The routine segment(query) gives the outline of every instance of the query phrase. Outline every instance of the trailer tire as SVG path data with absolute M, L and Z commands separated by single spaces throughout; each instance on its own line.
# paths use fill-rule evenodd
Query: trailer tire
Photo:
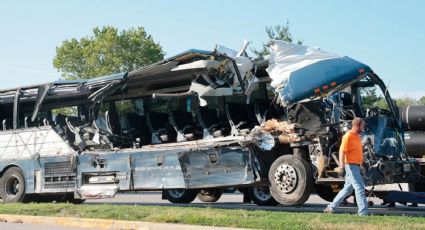
M 248 189 L 248 190 L 250 197 L 253 203 L 260 206 L 276 206 L 278 203 L 273 197 L 270 192 L 270 191 L 269 187 L 252 187 Z
M 215 202 L 219 200 L 223 193 L 221 190 L 222 189 L 201 189 L 197 195 L 197 198 L 203 202 L 211 203 Z
M 21 170 L 17 167 L 12 167 L 8 169 L 7 169 L 5 173 L 3 175 L 0 180 L 0 198 L 1 196 L 4 203 L 9 203 L 24 202 L 26 194 L 25 193 L 25 179 Z
M 283 205 L 290 206 L 296 206 L 301 205 L 306 202 L 310 195 L 313 187 L 313 179 L 311 167 L 304 159 L 293 155 L 283 155 L 275 160 L 271 166 L 269 172 L 270 192 L 276 201 Z
M 191 203 L 196 197 L 198 193 L 198 191 L 196 190 L 176 189 L 172 189 L 168 190 L 165 190 L 164 193 L 164 197 L 169 201 L 172 203 Z

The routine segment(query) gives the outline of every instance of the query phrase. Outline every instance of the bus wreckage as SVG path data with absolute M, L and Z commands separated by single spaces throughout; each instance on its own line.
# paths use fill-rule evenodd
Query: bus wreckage
M 118 191 L 161 190 L 171 202 L 191 202 L 201 190 L 205 196 L 219 196 L 222 188 L 233 187 L 250 190 L 257 204 L 302 205 L 314 189 L 323 199 L 332 200 L 345 179 L 332 170 L 338 166 L 338 149 L 341 136 L 348 130 L 354 117 L 363 117 L 368 125 L 363 136 L 365 162 L 362 168 L 367 185 L 398 183 L 417 183 L 419 179 L 419 162 L 409 157 L 405 150 L 397 108 L 383 82 L 368 66 L 350 58 L 327 53 L 317 49 L 273 40 L 270 45 L 271 55 L 266 58 L 249 58 L 245 51 L 247 43 L 239 53 L 218 45 L 214 51 L 191 50 L 137 70 L 90 80 L 62 80 L 48 84 L 0 90 L 0 120 L 2 124 L 0 135 L 0 195 L 4 202 L 21 202 L 32 198 L 36 195 L 63 195 L 66 199 L 76 202 L 91 198 L 113 197 Z M 368 108 L 363 105 L 364 89 L 375 87 L 382 91 L 389 109 Z

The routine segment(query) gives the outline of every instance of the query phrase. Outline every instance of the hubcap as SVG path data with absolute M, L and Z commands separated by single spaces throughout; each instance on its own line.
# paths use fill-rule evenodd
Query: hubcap
M 180 189 L 173 189 L 168 191 L 170 196 L 175 197 L 173 198 L 178 198 L 182 197 L 185 191 L 186 190 Z
M 284 193 L 288 194 L 292 192 L 296 187 L 298 182 L 298 176 L 295 169 L 291 165 L 285 164 L 281 164 L 277 169 L 274 176 L 275 183 L 278 189 Z
M 254 187 L 253 190 L 253 192 L 255 196 L 258 199 L 263 201 L 267 201 L 268 200 L 272 197 L 268 188 L 269 187 Z
M 20 182 L 18 178 L 14 177 L 11 177 L 7 179 L 6 184 L 6 189 L 7 195 L 11 196 L 15 196 L 19 193 L 20 189 Z

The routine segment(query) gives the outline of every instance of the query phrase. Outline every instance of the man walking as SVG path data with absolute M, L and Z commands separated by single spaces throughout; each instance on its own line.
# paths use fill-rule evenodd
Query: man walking
M 363 153 L 360 135 L 364 128 L 365 122 L 360 118 L 354 118 L 352 122 L 352 128 L 343 136 L 339 151 L 339 167 L 334 170 L 342 174 L 345 168 L 345 183 L 343 188 L 334 199 L 332 203 L 328 205 L 324 212 L 327 213 L 333 213 L 334 211 L 354 190 L 358 207 L 358 214 L 362 216 L 364 215 L 368 215 L 368 209 L 366 200 L 364 183 L 361 176 L 360 167 L 363 162 Z

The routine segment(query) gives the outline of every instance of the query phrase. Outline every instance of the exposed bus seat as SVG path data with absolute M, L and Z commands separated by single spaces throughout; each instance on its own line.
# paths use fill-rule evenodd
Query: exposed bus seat
M 74 127 L 82 125 L 82 122 L 80 118 L 73 116 L 67 116 L 60 113 L 56 115 L 55 120 L 55 129 L 58 134 L 65 140 L 66 140 L 70 143 L 74 143 L 75 141 L 75 136 L 68 127 L 67 122 L 67 121 L 71 123 Z M 41 122 L 37 120 L 37 123 Z
M 112 148 L 115 146 L 125 147 L 129 147 L 131 141 L 126 137 L 124 136 L 115 134 L 112 129 L 110 122 L 109 115 L 109 111 L 105 111 L 104 116 L 102 116 L 98 115 L 98 116 L 94 121 L 94 125 L 97 130 L 98 130 L 100 135 L 101 141 Z
M 226 123 L 221 121 L 220 120 L 217 113 L 217 110 L 213 109 L 210 109 L 206 107 L 199 107 L 197 111 L 197 118 L 203 130 L 203 137 L 204 139 L 224 136 L 227 134 L 227 130 Z
M 193 113 L 174 110 L 170 112 L 170 122 L 173 126 L 175 129 L 177 133 L 177 141 L 179 142 L 186 141 L 190 141 L 195 139 L 195 124 L 194 126 L 192 114 Z
M 13 120 L 11 119 L 3 119 L 2 122 L 2 130 L 4 131 L 9 130 L 13 128 L 12 123 L 13 125 Z
M 245 105 L 241 104 L 235 104 L 231 103 L 226 105 L 226 115 L 231 127 L 231 135 L 245 134 L 249 132 L 257 124 L 259 124 L 255 121 L 252 121 L 248 115 L 249 112 L 252 112 L 252 110 L 247 108 Z
M 148 126 L 147 127 L 146 117 L 144 116 L 139 115 L 135 113 L 129 113 L 127 116 L 128 121 L 131 127 L 131 131 L 130 133 L 132 137 L 133 135 L 134 141 L 138 141 L 136 140 L 139 139 L 139 145 L 143 145 L 150 144 L 151 142 L 150 134 Z
M 156 112 L 150 112 L 148 113 L 147 114 L 147 124 L 152 135 L 151 142 L 153 144 L 165 143 L 169 142 L 171 138 L 170 133 L 168 115 L 164 113 Z
M 247 117 L 250 130 L 251 129 L 255 127 L 255 126 L 260 124 L 260 122 L 258 122 L 257 118 L 256 118 L 254 106 L 250 104 L 246 105 L 245 106 L 246 115 Z
M 265 121 L 274 118 L 278 119 L 280 118 L 279 113 L 275 106 L 264 100 L 257 100 L 254 104 L 254 108 L 256 119 L 257 117 L 257 122 L 260 124 Z

